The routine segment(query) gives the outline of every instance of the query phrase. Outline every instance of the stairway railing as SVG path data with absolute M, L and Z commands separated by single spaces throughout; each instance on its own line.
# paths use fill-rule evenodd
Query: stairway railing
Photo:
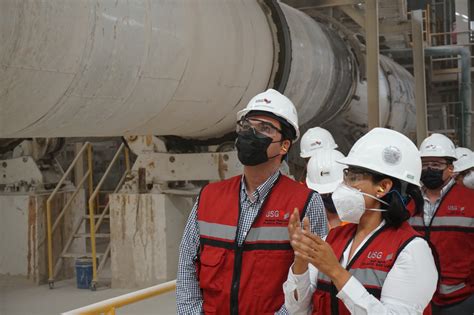
M 91 143 L 87 142 L 86 141 L 60 180 L 51 194 L 46 201 L 47 239 L 48 267 L 48 283 L 51 290 L 54 286 L 54 276 L 53 267 L 54 263 L 53 258 L 53 242 L 52 237 L 54 232 L 58 226 L 65 213 L 69 208 L 77 194 L 88 178 L 88 185 L 90 195 L 93 189 L 93 178 L 92 147 Z M 71 197 L 61 210 L 53 225 L 52 223 L 52 201 L 56 195 L 66 179 L 79 161 L 81 161 L 85 153 L 87 157 L 88 167 L 84 175 L 76 187 Z

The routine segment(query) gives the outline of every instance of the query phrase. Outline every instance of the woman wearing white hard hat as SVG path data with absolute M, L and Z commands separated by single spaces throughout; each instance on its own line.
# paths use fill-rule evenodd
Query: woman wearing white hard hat
M 356 142 L 347 157 L 337 161 L 348 166 L 344 173 L 344 182 L 333 193 L 332 197 L 337 211 L 341 219 L 352 223 L 331 230 L 324 240 L 308 231 L 308 219 L 303 219 L 303 227 L 300 226 L 297 213 L 293 214 L 290 220 L 289 229 L 291 244 L 295 252 L 295 260 L 289 272 L 288 279 L 284 286 L 286 308 L 293 314 L 406 314 L 422 314 L 435 292 L 438 276 L 432 252 L 427 242 L 407 224 L 408 214 L 405 207 L 405 199 L 411 197 L 419 208 L 423 205 L 419 185 L 421 170 L 421 160 L 416 146 L 405 136 L 395 131 L 376 127 Z
M 453 164 L 455 169 L 453 170 L 456 174 L 455 178 L 457 183 L 466 187 L 470 189 L 474 189 L 474 152 L 467 148 L 461 147 L 455 148 L 457 159 Z
M 311 189 L 316 191 L 321 195 L 328 219 L 329 228 L 332 228 L 341 225 L 341 221 L 338 216 L 333 202 L 331 196 L 333 192 L 343 180 L 343 170 L 348 166 L 335 162 L 345 157 L 342 153 L 333 149 L 321 149 L 316 152 L 309 160 L 307 168 L 306 185 Z

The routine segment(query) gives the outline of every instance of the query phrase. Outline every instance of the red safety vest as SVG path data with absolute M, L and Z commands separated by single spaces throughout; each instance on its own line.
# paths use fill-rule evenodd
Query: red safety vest
M 412 239 L 421 236 L 412 229 L 406 221 L 398 228 L 384 226 L 373 234 L 370 238 L 351 260 L 346 268 L 367 290 L 367 291 L 378 299 L 380 299 L 382 288 L 388 273 L 391 269 L 399 254 Z M 349 310 L 345 306 L 343 302 L 335 296 L 338 292 L 328 276 L 320 272 L 318 272 L 317 288 L 313 296 L 313 314 L 326 315 L 334 315 L 339 314 L 343 315 L 350 314 Z M 357 225 L 353 224 L 347 224 L 347 225 L 334 228 L 329 233 L 326 240 L 331 246 L 336 256 L 341 260 L 344 252 L 356 233 Z M 424 314 L 431 314 L 431 308 L 427 307 Z
M 440 281 L 439 286 L 433 298 L 433 303 L 440 306 L 446 306 L 458 303 L 466 299 L 474 293 L 474 191 L 460 185 L 455 184 L 444 196 L 429 225 L 425 226 L 423 217 L 421 213 L 414 215 L 414 203 L 412 200 L 407 207 L 412 215 L 409 222 L 415 230 L 419 232 L 433 244 L 437 252 L 439 261 L 440 273 Z
M 281 174 L 263 204 L 247 235 L 243 244 L 239 246 L 236 241 L 240 209 L 240 194 L 241 176 L 236 177 L 220 182 L 207 185 L 201 192 L 197 213 L 201 243 L 199 258 L 197 265 L 199 281 L 203 296 L 203 309 L 206 314 L 272 314 L 280 309 L 284 302 L 283 284 L 287 278 L 288 271 L 294 259 L 293 251 L 289 242 L 287 227 L 291 213 L 298 207 L 301 217 L 303 217 L 313 192 L 300 184 Z

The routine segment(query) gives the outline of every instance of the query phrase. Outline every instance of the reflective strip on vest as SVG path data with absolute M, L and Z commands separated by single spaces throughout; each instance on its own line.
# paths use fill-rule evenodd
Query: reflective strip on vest
M 236 232 L 236 227 L 232 226 L 214 223 L 210 223 L 203 221 L 198 221 L 200 233 L 201 235 L 228 240 L 233 241 L 235 240 Z
M 467 285 L 464 283 L 459 283 L 461 284 L 454 285 L 450 285 L 440 284 L 439 291 L 442 294 L 449 294 L 464 288 Z
M 409 220 L 409 224 L 412 226 L 422 226 L 422 227 L 424 226 L 423 219 L 423 218 L 418 216 L 416 217 L 411 217 Z
M 370 269 L 366 269 L 358 268 L 356 269 L 350 269 L 349 271 L 363 286 L 367 286 L 382 287 L 384 283 L 388 273 L 380 270 Z M 327 282 L 331 282 L 331 279 L 323 273 L 319 273 L 318 278 L 319 279 Z
M 431 225 L 431 226 L 435 227 L 436 226 L 450 226 L 469 227 L 473 227 L 474 225 L 474 218 L 462 217 L 435 217 Z M 423 219 L 420 217 L 412 217 L 409 221 L 411 225 L 418 226 L 423 226 Z
M 250 242 L 261 241 L 289 241 L 288 232 L 288 227 L 260 227 L 258 228 L 251 228 L 247 236 L 246 241 Z
M 259 228 L 251 228 L 245 240 L 249 242 L 262 241 L 287 241 L 289 240 L 287 227 L 261 227 Z M 198 221 L 201 236 L 202 235 L 227 240 L 234 241 L 236 233 L 236 227 L 232 226 L 202 221 Z

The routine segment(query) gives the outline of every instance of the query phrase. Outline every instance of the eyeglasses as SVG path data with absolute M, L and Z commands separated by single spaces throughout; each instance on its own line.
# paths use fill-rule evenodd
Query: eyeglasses
M 276 127 L 272 124 L 268 122 L 262 120 L 250 118 L 244 118 L 237 122 L 236 130 L 237 134 L 251 130 L 254 132 L 258 132 L 265 135 L 269 137 L 273 137 L 279 133 L 281 134 L 282 130 Z
M 350 185 L 365 179 L 372 176 L 372 173 L 366 171 L 361 169 L 349 168 L 343 170 L 343 180 L 345 184 Z
M 431 169 L 438 170 L 444 170 L 447 168 L 448 164 L 445 162 L 429 161 L 425 161 L 427 162 L 422 162 L 422 169 L 425 170 L 429 168 Z

